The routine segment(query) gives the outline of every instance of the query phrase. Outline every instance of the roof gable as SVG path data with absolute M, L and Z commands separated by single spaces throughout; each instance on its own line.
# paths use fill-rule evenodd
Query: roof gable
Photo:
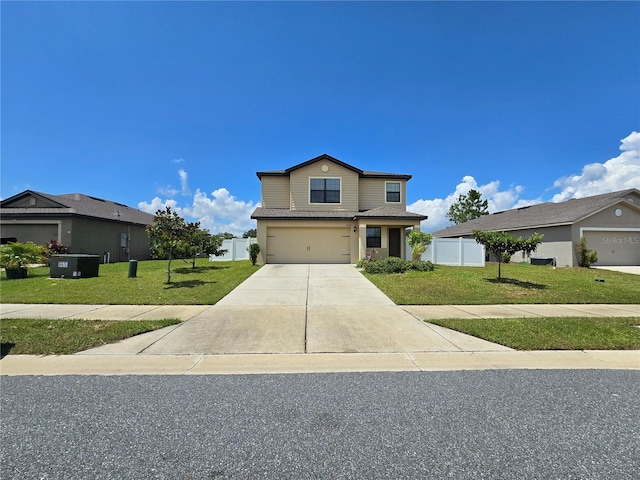
M 145 212 L 129 207 L 123 204 L 77 193 L 72 194 L 54 195 L 27 190 L 15 196 L 0 202 L 1 216 L 49 216 L 74 215 L 118 222 L 134 224 L 149 225 L 153 223 L 154 216 Z M 29 204 L 29 198 L 36 198 L 34 206 Z
M 27 190 L 11 197 L 0 201 L 0 208 L 65 208 L 67 206 L 49 195 L 29 190 Z
M 346 163 L 327 154 L 323 154 L 321 155 L 283 170 L 258 171 L 256 174 L 261 180 L 263 176 L 289 176 L 291 172 L 308 166 L 317 162 L 325 161 L 332 162 L 344 168 L 352 171 L 356 173 L 361 177 L 389 178 L 409 180 L 413 176 L 406 174 L 392 173 L 363 170 Z

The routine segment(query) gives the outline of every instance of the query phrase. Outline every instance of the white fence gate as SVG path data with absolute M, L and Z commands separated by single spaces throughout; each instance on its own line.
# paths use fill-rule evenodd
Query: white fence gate
M 479 244 L 473 239 L 466 239 L 461 237 L 456 239 L 448 238 L 434 238 L 432 243 L 421 257 L 422 260 L 429 261 L 435 264 L 463 266 L 485 266 L 485 247 Z M 411 246 L 407 244 L 406 252 L 407 260 L 411 260 Z
M 247 249 L 250 244 L 257 243 L 257 238 L 235 238 L 231 239 L 227 239 L 223 240 L 221 249 L 228 251 L 223 255 L 219 256 L 209 255 L 209 261 L 219 261 L 242 260 L 249 260 L 250 258 L 249 253 Z

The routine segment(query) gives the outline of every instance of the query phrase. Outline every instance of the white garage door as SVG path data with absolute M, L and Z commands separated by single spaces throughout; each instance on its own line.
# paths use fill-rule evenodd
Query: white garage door
M 350 251 L 349 247 L 350 231 L 347 227 L 335 228 L 297 228 L 271 227 L 267 230 L 267 263 L 350 263 Z
M 640 265 L 640 231 L 589 231 L 584 233 L 587 240 L 587 248 L 596 251 L 598 255 L 598 261 L 594 265 L 609 266 L 636 266 Z

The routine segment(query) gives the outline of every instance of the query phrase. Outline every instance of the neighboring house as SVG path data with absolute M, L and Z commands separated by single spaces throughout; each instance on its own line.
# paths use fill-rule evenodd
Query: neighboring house
M 373 255 L 376 259 L 391 256 L 405 258 L 405 232 L 408 226 L 419 230 L 420 223 L 426 216 L 406 211 L 406 184 L 412 175 L 376 172 L 361 170 L 325 154 L 284 170 L 256 172 L 261 181 L 262 195 L 262 205 L 254 211 L 251 218 L 257 220 L 257 237 L 261 250 L 259 263 L 356 263 L 359 259 Z
M 25 242 L 29 241 L 44 245 L 52 239 L 70 247 L 70 252 L 78 254 L 96 254 L 101 256 L 101 262 L 113 262 L 150 258 L 149 241 L 145 228 L 153 223 L 154 216 L 118 203 L 80 194 L 54 195 L 27 190 L 12 197 L 0 201 L 0 223 L 2 242 L 13 241 Z
M 498 231 L 505 231 L 517 236 L 528 237 L 535 232 L 545 235 L 533 257 L 555 258 L 558 266 L 577 266 L 576 245 L 583 236 L 587 239 L 587 248 L 597 251 L 599 261 L 594 265 L 607 266 L 640 266 L 640 192 L 637 188 L 615 192 L 557 203 L 544 203 L 491 214 L 435 232 L 434 237 L 452 238 L 461 237 L 471 238 L 473 230 Z M 519 252 L 511 259 L 515 261 L 530 261 Z

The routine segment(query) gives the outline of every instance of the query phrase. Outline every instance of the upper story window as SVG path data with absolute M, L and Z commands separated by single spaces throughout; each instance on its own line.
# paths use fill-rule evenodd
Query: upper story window
M 401 186 L 400 182 L 385 182 L 386 190 L 386 202 L 391 203 L 399 203 L 401 200 Z
M 310 178 L 310 203 L 340 203 L 341 191 L 340 193 L 341 181 L 339 178 Z

